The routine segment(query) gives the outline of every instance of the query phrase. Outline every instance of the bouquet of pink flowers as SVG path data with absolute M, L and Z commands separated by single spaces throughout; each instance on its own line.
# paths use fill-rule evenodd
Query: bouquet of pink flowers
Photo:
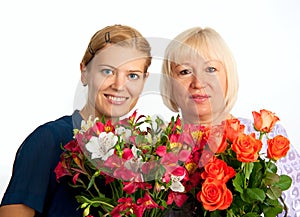
M 254 133 L 248 135 L 244 133 L 244 126 L 236 119 L 225 120 L 220 126 L 208 127 L 182 124 L 179 116 L 173 117 L 167 125 L 158 116 L 153 120 L 149 116 L 139 115 L 135 112 L 129 117 L 114 124 L 97 119 L 83 122 L 80 130 L 74 130 L 74 139 L 63 147 L 64 151 L 61 156 L 61 160 L 55 170 L 58 181 L 69 176 L 73 179 L 70 185 L 78 190 L 77 200 L 83 210 L 83 216 L 110 216 L 114 217 L 129 216 L 164 216 L 169 209 L 180 209 L 192 200 L 194 210 L 189 210 L 203 216 L 262 216 L 274 216 L 285 208 L 280 194 L 291 186 L 291 179 L 286 175 L 278 175 L 275 163 L 279 158 L 285 156 L 290 147 L 288 139 L 280 135 L 273 138 L 268 138 L 268 134 L 278 119 L 274 114 L 263 109 L 260 113 L 254 112 L 254 124 L 258 137 Z M 263 137 L 267 137 L 268 149 L 267 154 L 260 153 Z
M 148 116 L 140 115 L 139 117 L 135 111 L 130 117 L 120 121 L 114 125 L 109 121 L 105 122 L 98 119 L 92 120 L 91 118 L 86 122 L 82 122 L 82 129 L 74 131 L 74 139 L 63 147 L 64 151 L 61 156 L 61 160 L 55 170 L 58 182 L 65 176 L 72 176 L 72 181 L 71 186 L 78 189 L 78 194 L 76 198 L 83 210 L 83 216 L 135 216 L 139 217 L 144 216 L 162 216 L 167 212 L 167 208 L 174 206 L 181 207 L 187 198 L 186 191 L 180 180 L 186 177 L 186 169 L 182 166 L 182 162 L 185 162 L 191 151 L 182 147 L 178 148 L 172 147 L 169 139 L 172 133 L 179 135 L 179 129 L 176 128 L 174 118 L 169 126 L 165 126 L 162 120 L 158 116 L 154 121 Z

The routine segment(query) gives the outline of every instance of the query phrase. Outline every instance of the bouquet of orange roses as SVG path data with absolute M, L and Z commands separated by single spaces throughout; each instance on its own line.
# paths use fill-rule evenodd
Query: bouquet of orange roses
M 230 119 L 225 121 L 222 125 L 208 129 L 207 133 L 211 135 L 203 139 L 207 140 L 206 152 L 210 152 L 213 156 L 203 168 L 201 175 L 201 186 L 195 197 L 201 204 L 203 216 L 250 217 L 260 217 L 258 216 L 274 217 L 284 210 L 287 217 L 287 208 L 282 197 L 282 192 L 288 189 L 291 185 L 292 180 L 288 175 L 282 174 L 277 174 L 277 170 L 276 161 L 285 156 L 289 149 L 290 142 L 284 135 L 278 135 L 270 139 L 269 134 L 272 130 L 275 124 L 280 119 L 273 113 L 264 109 L 259 112 L 252 112 L 254 120 L 254 128 L 256 132 L 245 134 L 245 125 L 241 124 L 238 119 Z M 266 153 L 262 153 L 263 141 L 267 144 L 267 148 Z

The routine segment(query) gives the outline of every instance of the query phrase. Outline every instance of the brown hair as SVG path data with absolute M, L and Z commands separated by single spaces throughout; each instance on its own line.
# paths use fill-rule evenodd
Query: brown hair
M 82 59 L 82 63 L 87 66 L 88 63 L 92 60 L 96 53 L 103 49 L 107 44 L 118 44 L 119 46 L 135 48 L 142 53 L 144 53 L 146 58 L 146 63 L 145 70 L 146 72 L 151 63 L 152 58 L 151 57 L 151 48 L 149 42 L 135 29 L 131 27 L 123 25 L 111 25 L 113 26 L 108 26 L 96 32 L 92 37 Z

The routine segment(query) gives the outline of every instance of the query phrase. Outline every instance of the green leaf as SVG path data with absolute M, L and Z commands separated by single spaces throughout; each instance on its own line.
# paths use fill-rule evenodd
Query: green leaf
M 251 199 L 248 195 L 246 191 L 243 191 L 241 194 L 241 198 L 244 202 L 252 204 L 250 203 L 253 203 L 253 199 L 252 201 Z
M 84 196 L 78 195 L 75 197 L 78 203 L 83 203 L 81 204 L 85 203 L 88 203 L 89 205 L 90 201 L 90 200 Z
M 264 182 L 267 186 L 272 185 L 277 182 L 279 181 L 279 175 L 275 174 L 276 173 L 266 172 L 266 175 L 264 179 L 263 180 Z
M 274 184 L 279 187 L 282 191 L 284 191 L 290 188 L 291 184 L 292 184 L 292 180 L 289 176 L 285 175 L 280 175 L 279 180 L 280 181 Z
M 272 217 L 276 216 L 281 213 L 283 209 L 281 208 L 283 207 L 277 207 L 265 206 L 263 209 L 264 217 Z
M 244 215 L 242 216 L 244 217 L 261 217 L 261 215 L 257 213 L 248 213 Z
M 241 193 L 243 192 L 243 178 L 244 178 L 242 174 L 238 173 L 237 173 L 235 177 L 232 182 L 233 182 L 233 186 L 235 187 L 235 190 Z
M 277 168 L 276 164 L 275 164 L 271 161 L 269 162 L 267 162 L 268 167 L 266 168 L 268 172 L 275 173 L 277 173 Z
M 256 188 L 249 188 L 245 190 L 247 195 L 251 198 L 250 199 L 258 201 L 263 202 L 266 196 L 264 191 L 262 189 Z
M 266 194 L 269 198 L 273 200 L 277 200 L 281 195 L 282 194 L 282 190 L 277 186 L 270 186 L 269 190 L 268 188 Z
M 89 183 L 87 189 L 90 189 L 93 184 L 94 186 L 95 178 L 100 175 L 100 171 L 98 170 L 96 171 L 95 172 L 91 178 Z
M 264 201 L 264 205 L 266 206 L 270 206 L 275 207 L 275 206 L 280 207 L 282 207 L 282 205 L 279 201 L 278 199 L 273 200 L 269 198 L 268 198 Z
M 221 215 L 219 210 L 215 210 L 217 211 L 214 211 L 210 213 L 210 217 L 220 217 Z
M 245 163 L 245 177 L 248 181 L 249 179 L 253 169 L 254 165 L 251 161 L 250 163 Z
M 264 167 L 261 164 L 261 162 L 255 162 L 254 165 L 252 172 L 250 177 L 249 184 L 248 186 L 252 188 L 257 187 L 261 185 L 261 181 L 263 176 L 262 168 Z

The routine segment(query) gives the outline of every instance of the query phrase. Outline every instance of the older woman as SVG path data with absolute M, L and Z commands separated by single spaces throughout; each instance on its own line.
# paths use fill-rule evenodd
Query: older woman
M 166 106 L 174 112 L 181 112 L 183 124 L 199 124 L 207 126 L 212 126 L 220 124 L 224 120 L 233 118 L 231 111 L 236 101 L 237 97 L 239 82 L 234 58 L 230 50 L 224 40 L 216 31 L 211 28 L 194 27 L 186 30 L 178 35 L 168 46 L 166 50 L 162 70 L 161 85 L 160 87 L 163 100 Z M 280 173 L 287 174 L 292 177 L 293 183 L 289 190 L 283 192 L 283 197 L 288 206 L 288 216 L 296 216 L 300 211 L 300 156 L 292 146 L 286 157 L 276 162 Z M 243 118 L 239 118 L 240 122 L 244 124 L 246 133 L 255 132 L 253 124 L 250 120 Z M 273 137 L 278 134 L 287 135 L 282 125 L 276 124 L 269 136 Z M 170 215 L 183 216 L 192 216 L 191 205 L 185 205 L 189 208 L 180 213 L 170 212 Z M 264 144 L 264 149 L 266 148 L 266 144 Z

